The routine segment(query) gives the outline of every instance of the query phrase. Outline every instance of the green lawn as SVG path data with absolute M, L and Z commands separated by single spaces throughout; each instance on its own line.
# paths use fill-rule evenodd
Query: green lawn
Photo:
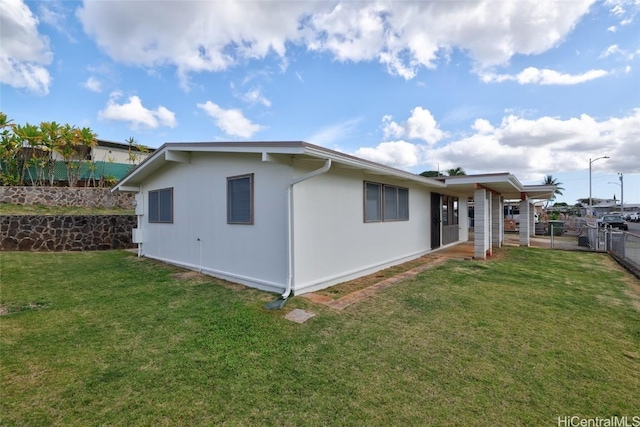
M 557 426 L 560 416 L 603 417 L 640 415 L 640 285 L 604 255 L 516 247 L 503 249 L 495 261 L 450 261 L 339 312 L 293 297 L 282 311 L 267 311 L 261 307 L 275 296 L 205 278 L 176 277 L 178 270 L 119 251 L 75 253 L 0 253 L 1 304 L 4 315 L 0 316 L 0 425 L 123 425 L 436 425 L 498 425 Z M 302 325 L 284 320 L 284 315 L 295 307 L 314 311 L 317 315 Z
M 103 208 L 71 207 L 35 205 L 19 205 L 4 203 L 0 203 L 0 215 L 133 215 L 135 210 L 129 210 L 117 208 L 110 208 L 112 209 Z

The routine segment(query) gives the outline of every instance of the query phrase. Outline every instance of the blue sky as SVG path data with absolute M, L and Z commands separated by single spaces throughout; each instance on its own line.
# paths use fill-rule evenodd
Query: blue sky
M 565 192 L 558 200 L 572 204 L 589 193 L 589 159 L 610 156 L 592 163 L 593 197 L 620 199 L 619 172 L 624 174 L 624 202 L 640 204 L 640 0 L 504 1 L 435 2 L 273 1 L 180 2 L 164 1 L 93 1 L 89 2 L 0 0 L 0 109 L 17 123 L 51 121 L 91 127 L 100 139 L 123 142 L 129 137 L 155 148 L 166 142 L 195 141 L 302 140 L 418 173 L 422 171 L 463 167 L 467 173 L 513 172 L 524 184 L 538 184 L 548 173 L 562 181 Z

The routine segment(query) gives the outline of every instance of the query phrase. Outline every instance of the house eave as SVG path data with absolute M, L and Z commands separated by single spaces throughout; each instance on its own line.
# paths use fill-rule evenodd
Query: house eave
M 425 177 L 349 155 L 331 150 L 301 141 L 286 141 L 282 142 L 254 142 L 176 143 L 165 143 L 126 176 L 114 187 L 114 191 L 124 191 L 123 188 L 139 185 L 144 179 L 170 161 L 178 161 L 187 162 L 190 153 L 203 152 L 226 153 L 248 153 L 261 154 L 263 159 L 268 158 L 272 155 L 282 154 L 296 156 L 306 156 L 320 160 L 330 160 L 336 164 L 346 167 L 361 169 L 371 174 L 389 176 L 399 179 L 411 181 L 424 186 L 435 188 L 446 188 L 446 184 L 434 179 Z

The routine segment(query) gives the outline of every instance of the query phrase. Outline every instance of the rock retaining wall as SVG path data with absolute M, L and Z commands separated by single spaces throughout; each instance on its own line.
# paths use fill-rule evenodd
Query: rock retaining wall
M 7 203 L 19 205 L 36 205 L 70 207 L 106 208 L 107 209 L 119 208 L 126 209 L 134 209 L 134 193 L 112 193 L 110 189 L 106 188 L 60 187 L 0 187 L 0 203 Z
M 0 219 L 0 251 L 79 251 L 134 248 L 135 244 L 131 243 L 131 237 L 132 229 L 136 226 L 137 218 L 133 215 L 2 215 Z

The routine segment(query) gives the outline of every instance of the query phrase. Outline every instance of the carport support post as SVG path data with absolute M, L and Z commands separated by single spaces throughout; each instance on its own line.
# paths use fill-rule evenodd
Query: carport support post
M 490 252 L 490 230 L 489 226 L 490 220 L 490 215 L 486 189 L 482 188 L 476 188 L 474 192 L 474 258 L 479 259 L 486 259 L 487 255 L 487 252 Z
M 530 204 L 529 221 L 530 230 L 530 234 L 531 236 L 535 236 L 535 206 L 534 204 Z
M 504 215 L 503 200 L 502 195 L 494 194 L 492 198 L 492 245 L 499 248 L 502 246 L 504 238 Z
M 530 233 L 531 229 L 530 225 L 531 211 L 531 205 L 527 199 L 526 195 L 522 195 L 519 208 L 519 236 L 520 246 L 530 246 Z

